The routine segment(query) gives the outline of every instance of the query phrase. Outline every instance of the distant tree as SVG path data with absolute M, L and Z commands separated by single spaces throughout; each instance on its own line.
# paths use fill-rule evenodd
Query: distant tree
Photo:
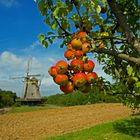
M 1 90 L 0 88 L 0 108 L 3 107 L 7 107 L 12 106 L 15 102 L 16 97 L 17 99 L 16 93 L 11 92 L 13 91 L 9 91 Z
M 76 32 L 81 31 L 87 32 L 88 36 L 88 41 L 90 41 L 91 47 L 90 52 L 94 54 L 94 55 L 100 63 L 104 65 L 103 69 L 105 73 L 110 74 L 115 81 L 124 87 L 121 92 L 124 100 L 126 99 L 124 95 L 126 95 L 131 101 L 131 98 L 138 98 L 140 91 L 140 42 L 139 38 L 140 20 L 140 6 L 138 0 L 38 0 L 37 2 L 39 10 L 44 18 L 45 23 L 50 27 L 51 32 L 49 31 L 45 34 L 40 34 L 40 41 L 43 46 L 47 48 L 49 43 L 52 44 L 55 38 L 58 38 L 63 40 L 60 48 L 68 44 L 73 36 Z M 138 100 L 137 106 L 139 107 L 140 101 Z M 104 46 L 99 47 L 101 43 Z M 132 105 L 127 99 L 126 101 Z M 135 105 L 135 100 L 133 102 Z

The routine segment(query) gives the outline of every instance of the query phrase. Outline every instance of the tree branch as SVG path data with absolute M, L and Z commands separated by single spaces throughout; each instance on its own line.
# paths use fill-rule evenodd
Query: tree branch
M 102 48 L 102 49 L 97 48 L 91 51 L 94 52 L 102 54 L 102 53 L 106 54 L 119 58 L 123 60 L 126 60 L 127 62 L 131 62 L 137 65 L 140 65 L 140 57 L 138 58 L 132 57 L 126 54 L 118 52 L 114 50 L 106 49 Z
M 123 31 L 126 35 L 128 39 L 128 41 L 136 51 L 140 54 L 140 42 L 136 38 L 134 34 L 131 30 L 129 26 L 126 21 L 126 19 L 119 7 L 119 6 L 116 1 L 117 0 L 107 0 L 110 7 L 116 18 L 118 22 L 120 27 L 121 27 Z
M 90 38 L 95 40 L 99 40 L 110 39 L 108 40 L 113 39 L 124 41 L 127 41 L 127 38 L 124 38 L 116 36 L 103 36 L 99 37 L 92 37 Z
M 136 65 L 140 65 L 140 58 L 138 58 L 132 57 L 126 54 L 121 53 L 117 55 L 119 56 L 118 57 L 124 60 L 132 62 L 136 64 Z
M 63 35 L 54 35 L 46 36 L 45 39 L 56 38 L 65 38 L 67 36 L 71 36 L 71 34 L 66 34 L 68 35 L 64 34 L 65 35 L 61 34 Z
M 74 0 L 72 0 L 72 2 L 74 5 L 79 16 L 82 23 L 82 18 L 80 13 L 77 7 L 78 2 L 77 2 Z
M 53 16 L 55 21 L 56 21 L 58 25 L 65 34 L 70 35 L 70 33 L 65 30 L 61 25 L 55 16 Z M 51 11 L 53 11 L 52 7 L 51 6 L 48 1 L 48 5 Z

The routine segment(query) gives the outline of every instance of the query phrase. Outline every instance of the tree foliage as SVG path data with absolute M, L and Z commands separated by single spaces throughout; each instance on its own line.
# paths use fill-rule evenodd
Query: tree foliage
M 48 104 L 52 104 L 60 106 L 67 106 L 84 105 L 88 104 L 103 103 L 116 103 L 120 102 L 120 100 L 117 96 L 119 95 L 115 95 L 115 96 L 110 94 L 106 94 L 106 92 L 104 91 L 109 91 L 109 89 L 107 90 L 104 90 L 99 87 L 95 85 L 94 85 L 91 90 L 88 94 L 84 94 L 81 92 L 77 90 L 72 93 L 73 94 L 66 94 L 68 95 L 63 94 L 59 94 L 53 95 L 47 97 L 43 97 L 44 102 L 46 102 Z
M 17 99 L 16 93 L 14 93 L 11 91 L 5 91 L 0 89 L 0 108 L 4 107 L 8 107 L 14 105 L 15 101 L 16 97 Z
M 38 0 L 37 3 L 42 16 L 44 16 L 44 22 L 50 27 L 50 31 L 45 34 L 40 34 L 40 41 L 44 47 L 48 47 L 49 44 L 52 44 L 55 38 L 58 38 L 63 40 L 60 48 L 68 44 L 73 36 L 77 31 L 84 31 L 88 33 L 88 39 L 92 47 L 91 48 L 90 52 L 93 53 L 99 62 L 104 65 L 103 69 L 106 73 L 110 75 L 117 81 L 117 85 L 120 84 L 120 86 L 124 85 L 127 90 L 127 94 L 131 96 L 136 97 L 140 91 L 140 39 L 139 41 L 140 33 L 139 35 L 140 22 L 139 17 L 140 9 L 139 0 L 78 0 Z M 105 47 L 101 48 L 98 47 L 101 40 Z

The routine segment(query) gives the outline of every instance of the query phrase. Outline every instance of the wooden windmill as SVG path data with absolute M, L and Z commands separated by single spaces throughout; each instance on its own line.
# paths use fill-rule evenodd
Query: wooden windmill
M 10 79 L 24 79 L 23 82 L 24 82 L 24 86 L 23 95 L 18 101 L 19 101 L 23 104 L 36 104 L 41 102 L 41 98 L 40 89 L 41 79 L 38 78 L 42 76 L 39 74 L 29 74 L 30 63 L 31 59 L 30 59 L 27 64 L 27 68 L 26 75 L 21 77 L 13 77 Z

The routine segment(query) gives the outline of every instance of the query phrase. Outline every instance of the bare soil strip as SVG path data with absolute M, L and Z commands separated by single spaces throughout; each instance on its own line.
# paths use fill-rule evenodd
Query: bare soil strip
M 120 104 L 108 103 L 110 104 L 102 104 L 86 105 L 71 107 L 66 107 L 54 109 L 50 109 L 31 112 L 17 113 L 0 115 L 0 140 L 40 140 L 44 137 L 48 137 L 54 135 L 58 135 L 78 130 L 89 127 L 106 122 L 112 121 L 118 119 L 129 116 L 131 114 L 130 109 Z

